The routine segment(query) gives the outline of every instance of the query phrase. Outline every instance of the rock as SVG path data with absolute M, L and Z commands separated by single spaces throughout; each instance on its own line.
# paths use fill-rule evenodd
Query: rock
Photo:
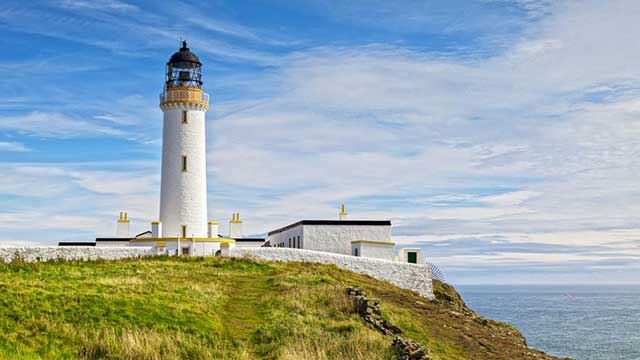
M 356 287 L 346 287 L 346 293 L 353 298 L 354 311 L 370 326 L 385 335 L 395 335 L 391 345 L 395 350 L 398 359 L 403 360 L 429 360 L 433 359 L 428 354 L 428 349 L 413 340 L 405 339 L 397 335 L 401 333 L 401 329 L 385 320 L 382 316 L 380 308 L 379 309 L 380 299 L 368 299 L 363 291 Z

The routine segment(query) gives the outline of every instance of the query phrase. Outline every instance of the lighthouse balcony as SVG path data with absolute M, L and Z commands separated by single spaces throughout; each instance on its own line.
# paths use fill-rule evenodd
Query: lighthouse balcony
M 209 95 L 201 90 L 201 89 L 189 87 L 173 87 L 175 88 L 170 88 L 160 94 L 160 107 L 170 107 L 182 104 L 187 105 L 195 105 L 207 109 L 209 104 Z

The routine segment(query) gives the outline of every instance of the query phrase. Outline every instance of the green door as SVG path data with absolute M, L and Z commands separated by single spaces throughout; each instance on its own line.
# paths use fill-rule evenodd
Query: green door
M 417 262 L 417 253 L 415 252 L 408 252 L 407 254 L 407 258 L 409 263 L 413 263 L 416 264 Z

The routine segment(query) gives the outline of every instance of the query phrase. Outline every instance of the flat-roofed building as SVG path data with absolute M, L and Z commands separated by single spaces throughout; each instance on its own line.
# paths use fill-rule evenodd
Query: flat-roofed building
M 270 247 L 280 247 L 295 248 L 329 252 L 347 255 L 352 255 L 352 241 L 371 241 L 387 243 L 391 243 L 391 221 L 387 220 L 302 220 L 268 233 L 267 242 Z

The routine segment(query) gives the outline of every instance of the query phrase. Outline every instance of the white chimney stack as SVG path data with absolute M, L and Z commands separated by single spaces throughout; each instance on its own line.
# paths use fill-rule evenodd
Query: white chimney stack
M 130 222 L 128 218 L 128 214 L 125 212 L 120 212 L 120 216 L 118 220 L 117 219 L 116 237 L 119 238 L 128 238 L 130 237 L 129 232 L 130 234 Z
M 232 219 L 230 220 L 229 227 L 229 237 L 232 238 L 242 238 L 243 236 L 243 227 L 242 222 L 240 219 L 240 215 L 239 213 L 236 213 L 232 214 Z
M 217 221 L 216 221 L 213 220 L 208 222 L 208 238 L 218 238 L 219 236 L 219 225 Z

